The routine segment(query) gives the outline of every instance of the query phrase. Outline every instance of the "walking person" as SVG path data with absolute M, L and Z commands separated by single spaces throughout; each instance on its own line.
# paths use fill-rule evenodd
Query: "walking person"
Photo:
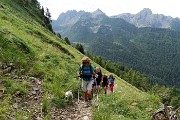
M 96 67 L 95 71 L 96 75 L 95 77 L 93 87 L 94 85 L 94 90 L 97 94 L 98 93 L 100 88 L 100 84 L 102 83 L 102 73 L 99 67 Z
M 107 88 L 109 83 L 108 78 L 108 77 L 105 73 L 102 78 L 102 86 L 104 90 L 105 96 L 107 93 Z
M 108 78 L 109 82 L 109 86 L 112 93 L 113 91 L 114 85 L 114 81 L 115 79 L 112 74 L 113 73 L 111 73 Z
M 83 57 L 82 60 L 82 64 L 80 65 L 79 72 L 78 76 L 82 78 L 82 86 L 84 94 L 84 99 L 86 103 L 86 106 L 89 106 L 90 104 L 90 100 L 92 96 L 91 94 L 92 90 L 93 79 L 93 75 L 95 75 L 94 68 L 90 63 L 90 59 L 87 57 Z

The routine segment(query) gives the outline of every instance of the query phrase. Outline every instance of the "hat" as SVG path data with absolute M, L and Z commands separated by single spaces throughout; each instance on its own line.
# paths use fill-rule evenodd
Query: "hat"
M 82 60 L 82 62 L 90 62 L 90 61 L 89 57 L 83 57 Z

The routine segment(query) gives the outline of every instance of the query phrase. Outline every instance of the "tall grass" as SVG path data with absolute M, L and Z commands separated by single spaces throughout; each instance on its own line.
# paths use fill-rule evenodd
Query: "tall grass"
M 19 95 L 23 95 L 27 93 L 28 89 L 28 85 L 27 81 L 18 82 L 11 79 L 5 78 L 7 79 L 3 78 L 4 80 L 3 79 L 4 84 L 7 89 L 7 93 L 12 95 L 18 92 Z
M 125 83 L 117 81 L 115 82 L 120 84 L 117 85 L 120 85 L 121 83 L 121 86 L 118 86 L 118 87 L 115 92 L 105 96 L 103 93 L 99 96 L 100 100 L 99 109 L 96 108 L 96 106 L 94 106 L 95 108 L 93 114 L 93 119 L 98 120 L 120 120 L 118 119 L 125 120 L 132 120 L 136 119 L 141 120 L 150 120 L 151 113 L 161 105 L 160 102 L 159 98 L 155 96 L 146 94 L 146 93 L 134 89 L 134 91 L 132 91 L 132 89 L 128 88 L 131 86 L 126 86 L 122 85 Z
M 11 96 L 9 95 L 5 97 L 3 101 L 0 102 L 0 120 L 7 120 L 8 118 L 7 119 L 7 114 L 11 113 L 10 112 L 10 104 Z

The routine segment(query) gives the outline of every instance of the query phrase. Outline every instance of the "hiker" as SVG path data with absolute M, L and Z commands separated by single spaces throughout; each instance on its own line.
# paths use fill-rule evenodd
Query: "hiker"
M 82 65 L 80 65 L 79 72 L 78 76 L 82 78 L 82 86 L 84 94 L 84 99 L 87 105 L 89 105 L 92 96 L 91 93 L 93 81 L 93 75 L 95 75 L 94 68 L 90 63 L 90 59 L 87 57 L 83 57 L 82 60 Z
M 108 77 L 105 73 L 102 78 L 102 86 L 104 90 L 105 96 L 107 93 L 107 88 L 109 83 L 108 78 Z
M 96 67 L 95 71 L 96 75 L 96 76 L 94 80 L 93 87 L 94 85 L 94 91 L 96 91 L 96 93 L 99 92 L 100 85 L 102 82 L 102 73 L 99 67 Z
M 109 82 L 109 86 L 112 93 L 113 91 L 114 85 L 114 81 L 115 79 L 112 74 L 113 73 L 111 73 L 108 78 Z

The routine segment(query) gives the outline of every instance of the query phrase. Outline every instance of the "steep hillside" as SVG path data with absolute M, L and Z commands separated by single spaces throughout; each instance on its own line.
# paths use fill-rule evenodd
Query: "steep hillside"
M 41 20 L 37 13 L 38 10 L 36 6 L 30 6 L 34 4 L 29 1 L 24 0 L 20 1 L 29 3 L 25 8 L 22 4 L 13 0 L 1 0 L 0 3 L 0 120 L 28 119 L 30 120 L 39 119 L 37 120 L 43 119 L 47 120 L 54 119 L 64 119 L 66 118 L 75 119 L 79 118 L 79 113 L 76 111 L 77 107 L 75 103 L 64 99 L 64 92 L 70 89 L 73 91 L 75 97 L 74 101 L 76 101 L 78 88 L 78 79 L 76 76 L 77 71 L 83 55 L 71 46 L 68 45 L 39 23 Z M 94 120 L 107 119 L 107 120 L 114 119 L 120 119 L 124 120 L 131 119 L 148 119 L 150 118 L 149 114 L 161 105 L 158 97 L 140 91 L 123 80 L 116 76 L 115 75 L 117 87 L 115 93 L 105 97 L 102 93 L 99 97 L 99 109 L 93 106 L 92 117 Z M 67 111 L 74 114 L 73 115 L 65 114 L 62 118 L 63 111 Z M 70 106 L 74 106 L 73 111 L 68 111 Z M 102 68 L 103 73 L 109 73 L 109 72 Z M 100 66 L 98 65 L 92 61 L 93 66 Z M 29 15 L 34 13 L 34 17 Z M 29 12 L 28 12 L 24 9 L 29 9 Z M 31 10 L 36 8 L 37 11 Z
M 179 81 L 180 75 L 178 75 L 179 71 L 179 67 L 180 53 L 178 52 L 180 47 L 180 32 L 167 29 L 155 28 L 138 28 L 131 24 L 120 18 L 111 18 L 107 16 L 101 12 L 101 16 L 94 17 L 94 13 L 88 13 L 84 12 L 74 24 L 68 25 L 67 24 L 66 29 L 62 29 L 61 24 L 55 24 L 61 28 L 60 32 L 56 29 L 63 37 L 68 37 L 71 42 L 78 42 L 82 43 L 85 47 L 85 49 L 96 55 L 102 56 L 104 58 L 112 61 L 118 63 L 122 63 L 127 65 L 147 75 L 151 76 L 152 80 L 152 83 L 160 83 L 161 85 L 180 86 L 180 82 Z M 144 14 L 147 13 L 148 16 L 151 12 L 146 11 Z M 60 14 L 59 20 L 61 16 Z M 73 18 L 70 19 L 73 20 Z

